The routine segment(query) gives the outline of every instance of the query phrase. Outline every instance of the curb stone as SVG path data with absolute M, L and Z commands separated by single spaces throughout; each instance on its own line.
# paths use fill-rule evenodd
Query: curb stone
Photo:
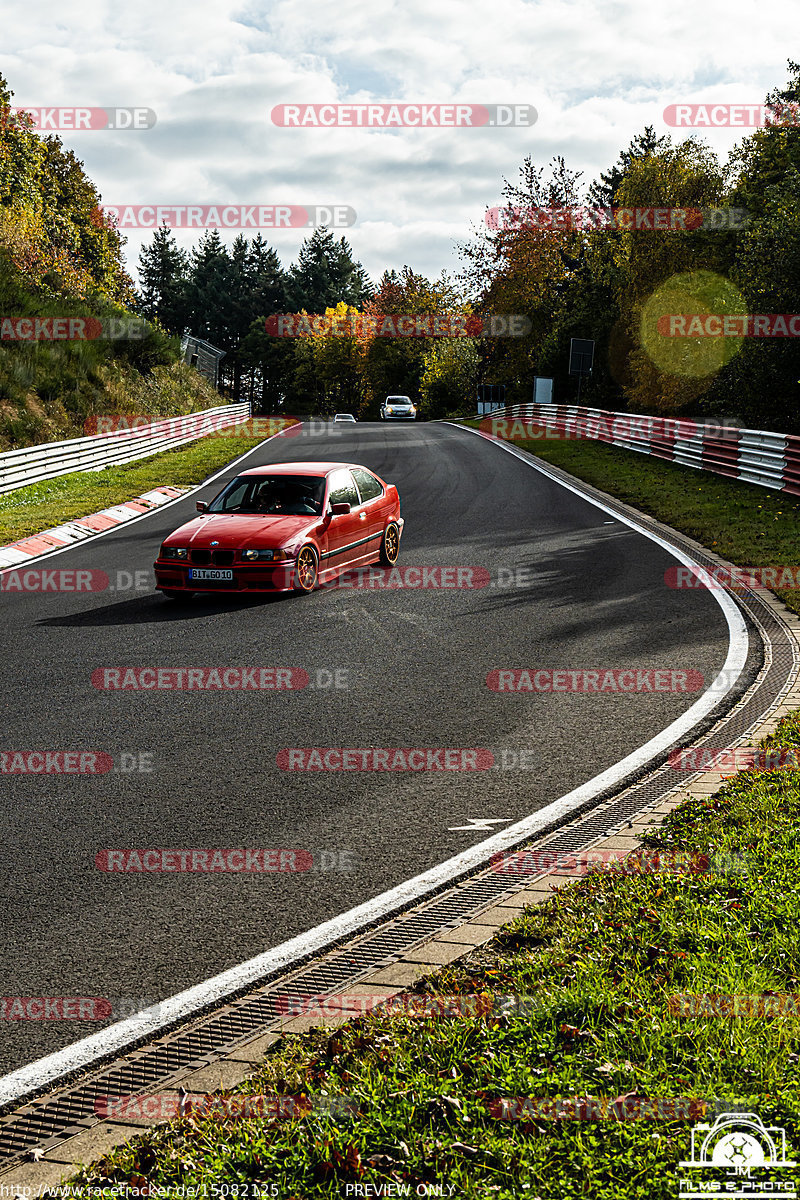
M 0 546 L 0 570 L 16 567 L 49 552 L 92 537 L 107 530 L 123 524 L 178 498 L 191 489 L 184 487 L 162 486 L 142 494 L 129 501 L 65 523 L 7 545 Z

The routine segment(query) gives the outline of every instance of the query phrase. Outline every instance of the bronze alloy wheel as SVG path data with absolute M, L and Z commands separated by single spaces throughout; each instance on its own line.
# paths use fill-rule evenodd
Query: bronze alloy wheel
M 307 594 L 313 591 L 317 585 L 318 577 L 318 565 L 316 553 L 311 546 L 303 546 L 299 551 L 296 562 L 294 587 L 297 592 Z
M 383 536 L 380 553 L 380 561 L 383 566 L 391 566 L 396 563 L 399 555 L 399 545 L 400 541 L 399 528 L 395 522 L 391 522 L 387 527 Z

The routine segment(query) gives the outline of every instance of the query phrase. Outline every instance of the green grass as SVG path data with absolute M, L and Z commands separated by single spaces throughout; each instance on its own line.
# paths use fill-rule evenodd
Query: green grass
M 690 800 L 674 812 L 651 843 L 701 854 L 733 856 L 734 870 L 685 874 L 626 874 L 620 868 L 589 875 L 502 929 L 491 943 L 427 982 L 438 993 L 514 995 L 528 999 L 528 1007 L 497 1016 L 371 1015 L 337 1029 L 284 1037 L 266 1058 L 256 1079 L 235 1090 L 240 1093 L 345 1095 L 356 1102 L 359 1112 L 336 1116 L 313 1113 L 292 1121 L 194 1115 L 146 1133 L 77 1176 L 76 1182 L 110 1193 L 146 1181 L 172 1195 L 179 1185 L 201 1187 L 265 1185 L 282 1197 L 346 1196 L 347 1183 L 396 1184 L 442 1183 L 455 1197 L 546 1200 L 665 1200 L 678 1194 L 678 1161 L 688 1156 L 691 1115 L 686 1120 L 499 1120 L 491 1114 L 490 1101 L 499 1097 L 686 1098 L 722 1106 L 736 1102 L 786 1130 L 791 1159 L 800 1155 L 800 1018 L 793 1016 L 673 1016 L 668 997 L 677 993 L 796 993 L 800 988 L 800 771 L 779 770 L 735 775 L 712 800 Z M 764 744 L 800 747 L 800 717 L 795 713 Z
M 558 440 L 544 437 L 512 443 L 691 537 L 732 563 L 746 567 L 800 566 L 800 498 L 782 493 L 590 440 Z M 788 607 L 800 614 L 800 591 L 774 591 Z M 465 423 L 478 428 L 480 421 L 474 420 Z
M 78 472 L 35 484 L 0 496 L 0 546 L 71 520 L 123 502 L 159 486 L 187 486 L 198 484 L 232 460 L 264 440 L 264 434 L 255 437 L 232 436 L 209 436 L 182 448 L 164 452 L 126 466 L 110 467 L 100 472 Z

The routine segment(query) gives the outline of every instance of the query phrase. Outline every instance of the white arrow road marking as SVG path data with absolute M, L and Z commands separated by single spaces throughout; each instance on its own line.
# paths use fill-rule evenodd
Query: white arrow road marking
M 447 828 L 450 831 L 458 831 L 462 830 L 469 831 L 486 831 L 491 832 L 492 825 L 497 824 L 506 823 L 511 819 L 501 818 L 468 818 L 471 824 Z

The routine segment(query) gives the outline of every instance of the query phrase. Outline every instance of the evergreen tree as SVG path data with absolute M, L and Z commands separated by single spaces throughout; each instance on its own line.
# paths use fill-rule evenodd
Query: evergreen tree
M 230 329 L 231 259 L 217 229 L 207 230 L 191 255 L 189 293 L 189 324 L 191 333 L 208 341 L 227 352 L 231 349 Z
M 260 316 L 265 317 L 283 311 L 287 305 L 286 287 L 287 283 L 286 274 L 281 265 L 277 252 L 265 242 L 262 236 L 259 232 L 250 244 L 247 266 L 248 289 L 253 319 Z
M 305 310 L 311 313 L 324 313 L 327 307 L 335 307 L 340 301 L 358 308 L 373 294 L 370 281 L 363 267 L 353 259 L 351 247 L 343 236 L 337 243 L 331 231 L 324 227 L 316 230 L 302 245 L 297 262 L 289 271 L 288 300 L 295 311 Z
M 635 160 L 666 151 L 672 143 L 669 135 L 657 136 L 654 127 L 648 125 L 642 134 L 637 135 L 631 142 L 627 150 L 621 152 L 616 164 L 611 167 L 608 172 L 601 173 L 599 180 L 592 185 L 589 192 L 589 198 L 592 205 L 602 208 L 618 206 L 618 192 Z M 657 203 L 660 197 L 653 197 L 651 203 Z
M 140 250 L 139 265 L 141 300 L 140 307 L 142 314 L 151 319 L 156 319 L 167 329 L 176 334 L 184 333 L 188 318 L 188 256 L 178 245 L 169 228 L 163 226 L 154 233 L 152 243 Z
M 286 293 L 287 278 L 276 251 L 267 244 L 259 232 L 250 244 L 247 260 L 246 271 L 249 323 L 242 345 L 243 365 L 250 373 L 251 385 L 249 393 L 254 401 L 258 398 L 262 412 L 270 412 L 279 407 L 294 365 L 294 346 L 290 343 L 267 335 L 263 324 L 268 316 L 286 311 L 289 306 Z M 255 384 L 260 388 L 256 394 Z
M 230 343 L 227 364 L 228 369 L 232 374 L 232 389 L 234 401 L 240 398 L 243 363 L 242 343 L 246 336 L 253 318 L 248 275 L 249 245 L 246 238 L 240 234 L 235 239 L 229 256 L 228 279 L 228 328 Z

